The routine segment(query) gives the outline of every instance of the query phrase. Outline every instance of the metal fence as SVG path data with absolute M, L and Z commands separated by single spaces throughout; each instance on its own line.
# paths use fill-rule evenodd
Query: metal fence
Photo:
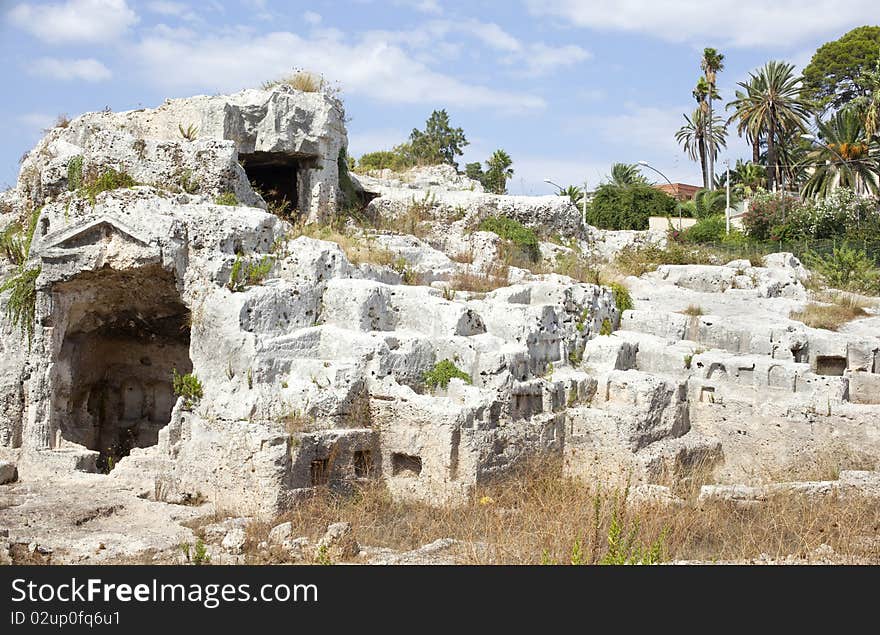
M 828 240 L 777 241 L 738 243 L 702 243 L 714 250 L 730 255 L 731 260 L 743 258 L 747 259 L 756 258 L 775 252 L 790 252 L 802 260 L 807 253 L 814 253 L 823 255 L 832 253 L 834 249 L 843 246 L 863 252 L 880 267 L 880 241 L 830 239 Z

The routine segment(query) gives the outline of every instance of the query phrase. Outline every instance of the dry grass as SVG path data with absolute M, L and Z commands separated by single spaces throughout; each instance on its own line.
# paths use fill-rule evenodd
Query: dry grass
M 850 294 L 825 292 L 813 295 L 820 302 L 811 302 L 801 311 L 792 311 L 789 318 L 802 322 L 808 327 L 831 330 L 836 330 L 841 326 L 851 321 L 867 316 L 868 314 L 865 310 L 869 305 Z
M 290 75 L 277 80 L 264 82 L 260 87 L 264 90 L 270 90 L 275 87 L 283 84 L 291 87 L 296 90 L 309 93 L 315 93 L 320 91 L 324 88 L 325 80 L 319 75 L 306 71 L 297 71 Z
M 486 268 L 480 271 L 467 270 L 456 273 L 450 281 L 448 286 L 457 291 L 467 291 L 483 293 L 488 292 L 509 285 L 508 279 L 509 273 L 507 264 L 497 262 L 490 265 Z
M 381 266 L 393 266 L 396 260 L 394 253 L 389 250 L 375 244 L 375 241 L 365 238 L 352 235 L 343 230 L 329 225 L 307 224 L 296 224 L 291 235 L 291 239 L 303 236 L 337 243 L 345 253 L 349 261 L 356 266 L 365 263 L 369 263 Z
M 473 264 L 475 257 L 473 249 L 472 248 L 467 251 L 452 255 L 450 258 L 452 260 L 464 264 Z
M 482 487 L 463 505 L 435 508 L 423 504 L 394 502 L 382 485 L 372 483 L 346 496 L 324 490 L 275 522 L 292 521 L 296 534 L 317 539 L 331 522 L 350 521 L 360 544 L 410 550 L 440 538 L 453 538 L 464 542 L 457 555 L 467 564 L 523 564 L 585 562 L 598 563 L 609 554 L 609 538 L 616 505 L 621 534 L 640 546 L 659 545 L 663 560 L 747 561 L 765 554 L 774 557 L 808 554 L 824 543 L 832 547 L 843 562 L 880 562 L 880 507 L 875 502 L 849 497 L 844 500 L 831 496 L 818 500 L 795 496 L 775 497 L 759 505 L 745 507 L 723 502 L 697 504 L 694 498 L 678 507 L 627 500 L 628 491 L 581 484 L 562 476 L 559 461 L 549 458 Z M 252 526 L 252 545 L 264 540 L 272 523 L 264 522 Z
M 682 314 L 694 317 L 705 315 L 704 309 L 700 306 L 691 304 L 685 309 L 680 312 Z

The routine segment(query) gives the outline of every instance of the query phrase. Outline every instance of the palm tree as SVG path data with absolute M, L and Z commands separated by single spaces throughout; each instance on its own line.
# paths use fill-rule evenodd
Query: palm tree
M 724 69 L 724 55 L 719 53 L 716 49 L 707 47 L 704 50 L 701 62 L 701 67 L 704 72 L 704 77 L 708 85 L 707 98 L 707 120 L 714 122 L 712 102 L 718 95 L 716 88 L 717 73 Z M 714 146 L 714 140 L 711 135 L 707 140 L 709 145 L 708 162 L 708 172 L 710 176 L 714 176 L 714 159 L 716 154 L 716 150 Z M 714 178 L 709 179 L 709 189 L 711 190 L 714 186 Z
M 740 159 L 738 159 L 735 166 L 730 172 L 730 176 L 731 186 L 738 196 L 743 197 L 747 197 L 756 191 L 765 187 L 766 183 L 766 173 L 765 169 L 755 162 L 744 162 Z
M 508 179 L 512 178 L 514 171 L 512 168 L 512 158 L 503 150 L 498 148 L 486 162 L 487 169 L 486 174 L 486 182 L 489 186 L 490 191 L 497 194 L 502 194 L 506 193 L 506 183 Z
M 726 139 L 727 131 L 723 121 L 715 116 L 710 132 L 707 125 L 707 115 L 698 107 L 690 117 L 683 115 L 687 123 L 679 129 L 675 135 L 676 141 L 681 144 L 691 160 L 700 162 L 704 189 L 708 189 L 709 173 L 707 169 L 707 160 L 710 154 L 707 147 L 713 147 L 712 158 L 717 158 L 719 148 L 726 147 Z
M 647 183 L 647 179 L 641 174 L 640 169 L 638 165 L 621 163 L 616 163 L 612 165 L 610 177 L 611 184 L 623 187 L 630 186 L 636 184 L 643 184 Z
M 845 108 L 826 121 L 818 121 L 818 135 L 821 140 L 807 155 L 804 161 L 804 167 L 810 175 L 802 191 L 804 197 L 824 197 L 838 187 L 850 187 L 858 193 L 869 192 L 876 196 L 880 194 L 880 187 L 878 171 L 880 167 L 880 149 L 875 138 L 869 143 L 865 141 L 863 120 L 854 109 Z
M 717 91 L 712 87 L 704 76 L 699 77 L 692 94 L 698 105 L 698 111 L 701 113 L 703 121 L 709 121 L 711 109 L 710 103 L 712 98 L 716 99 L 720 97 Z M 707 183 L 711 180 L 711 173 L 708 168 L 709 163 L 706 159 L 708 150 L 704 150 L 702 154 L 701 167 L 702 167 L 704 187 L 708 187 Z M 708 138 L 704 138 L 703 141 L 707 149 L 709 144 Z
M 584 192 L 580 186 L 570 185 L 567 187 L 559 191 L 560 196 L 568 196 L 573 204 L 577 206 L 580 206 L 583 200 Z
M 774 188 L 779 179 L 780 173 L 778 162 L 777 150 L 780 139 L 786 135 L 806 130 L 805 123 L 810 114 L 810 107 L 801 95 L 801 77 L 794 74 L 794 65 L 782 62 L 771 61 L 755 73 L 751 73 L 749 81 L 737 83 L 744 91 L 736 91 L 736 98 L 726 106 L 735 109 L 735 117 L 740 120 L 738 127 L 739 132 L 747 131 L 753 141 L 762 138 L 767 143 L 767 170 L 769 187 Z

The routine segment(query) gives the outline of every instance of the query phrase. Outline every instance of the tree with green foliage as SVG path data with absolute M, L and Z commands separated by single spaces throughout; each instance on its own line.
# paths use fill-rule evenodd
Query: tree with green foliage
M 498 149 L 493 154 L 486 162 L 486 171 L 484 175 L 484 185 L 488 191 L 497 194 L 504 194 L 507 192 L 506 183 L 514 174 L 511 157 L 502 149 Z
M 648 228 L 648 217 L 653 216 L 673 216 L 677 207 L 676 200 L 658 189 L 645 183 L 637 182 L 629 185 L 618 185 L 614 183 L 606 183 L 599 186 L 587 211 L 587 222 L 591 225 L 604 229 L 621 230 L 644 230 Z
M 874 67 L 880 50 L 880 26 L 861 26 L 850 31 L 838 39 L 824 44 L 816 52 L 803 72 L 805 96 L 816 104 L 821 110 L 839 110 L 857 98 L 868 96 L 871 92 L 865 81 L 865 73 Z
M 480 182 L 482 185 L 485 175 L 481 162 L 473 162 L 465 165 L 465 173 L 468 178 Z
M 704 72 L 704 78 L 708 87 L 706 94 L 706 100 L 707 108 L 705 121 L 710 122 L 713 130 L 715 126 L 715 118 L 713 112 L 713 99 L 720 97 L 716 88 L 717 73 L 724 69 L 724 55 L 720 53 L 714 48 L 706 47 L 701 60 L 701 67 Z M 717 152 L 714 135 L 707 135 L 708 152 L 707 156 L 708 186 L 710 190 L 714 188 L 714 162 Z M 726 136 L 726 126 L 723 134 Z
M 638 184 L 647 184 L 647 179 L 641 173 L 639 166 L 635 164 L 613 163 L 609 178 L 611 184 L 623 187 Z
M 772 190 L 781 179 L 778 152 L 781 138 L 806 131 L 806 121 L 811 113 L 809 104 L 801 95 L 801 78 L 794 73 L 794 65 L 785 62 L 771 61 L 755 72 L 751 73 L 749 81 L 737 83 L 741 90 L 736 90 L 735 99 L 726 106 L 735 110 L 734 118 L 741 120 L 737 129 L 747 131 L 752 139 L 764 139 L 767 146 L 767 175 L 768 185 Z
M 816 145 L 806 156 L 804 162 L 804 168 L 810 174 L 801 193 L 806 197 L 825 197 L 838 187 L 848 187 L 860 194 L 867 192 L 880 197 L 880 163 L 878 159 L 880 148 L 874 136 L 869 143 L 865 141 L 863 121 L 853 108 L 844 108 L 827 120 L 818 122 L 818 135 L 822 142 Z
M 413 129 L 410 135 L 409 143 L 413 157 L 422 164 L 445 163 L 458 168 L 455 157 L 463 154 L 462 148 L 468 144 L 462 128 L 453 128 L 450 123 L 449 116 L 445 109 L 433 111 L 426 123 L 424 131 Z
M 711 154 L 713 159 L 717 157 L 719 149 L 726 147 L 726 139 L 727 131 L 723 121 L 719 117 L 714 117 L 710 131 L 707 115 L 698 107 L 690 117 L 683 115 L 686 122 L 675 134 L 676 141 L 682 145 L 685 152 L 691 160 L 700 162 L 704 188 L 708 188 L 710 171 L 708 160 Z M 708 147 L 713 148 L 713 152 L 709 152 Z

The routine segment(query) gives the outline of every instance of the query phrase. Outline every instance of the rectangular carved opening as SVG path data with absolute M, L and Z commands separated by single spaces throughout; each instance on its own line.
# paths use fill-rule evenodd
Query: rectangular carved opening
M 422 461 L 420 457 L 401 453 L 392 453 L 392 476 L 415 477 L 419 476 L 422 470 Z
M 329 458 L 313 460 L 310 465 L 310 476 L 312 486 L 319 486 L 327 484 L 329 480 Z
M 298 206 L 298 181 L 300 166 L 300 159 L 287 153 L 279 152 L 255 152 L 255 153 L 239 155 L 239 160 L 244 169 L 253 188 L 258 191 L 271 209 L 284 216 L 293 216 Z
M 372 458 L 370 450 L 360 450 L 353 453 L 353 463 L 354 473 L 356 478 L 368 478 L 372 475 L 373 467 Z
M 828 376 L 842 376 L 847 368 L 847 361 L 845 357 L 839 356 L 818 356 L 816 359 L 816 374 Z

